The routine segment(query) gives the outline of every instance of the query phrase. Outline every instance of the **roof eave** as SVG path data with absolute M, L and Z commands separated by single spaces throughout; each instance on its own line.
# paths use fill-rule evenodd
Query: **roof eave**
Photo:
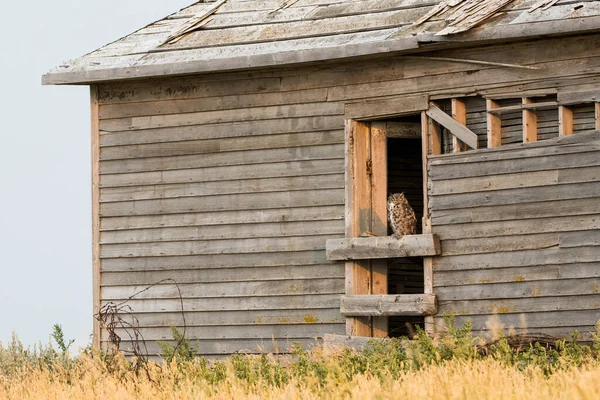
M 161 64 L 111 68 L 111 67 L 80 71 L 52 72 L 42 76 L 42 85 L 83 85 L 103 82 L 187 75 L 203 73 L 232 71 L 290 65 L 332 60 L 350 59 L 356 57 L 373 56 L 378 54 L 409 53 L 443 47 L 455 47 L 511 40 L 519 40 L 545 36 L 557 36 L 578 33 L 582 34 L 600 31 L 600 16 L 595 16 L 560 20 L 496 26 L 484 26 L 464 33 L 447 36 L 439 36 L 432 34 L 422 34 L 407 38 L 390 39 L 383 41 L 320 48 L 308 50 L 277 52 L 219 59 L 173 62 Z
M 364 43 L 297 51 L 289 51 L 265 54 L 259 54 L 220 59 L 186 61 L 152 65 L 67 72 L 52 72 L 42 76 L 42 85 L 91 84 L 110 81 L 186 75 L 213 72 L 240 70 L 324 61 L 342 59 L 386 53 L 393 53 L 414 50 L 420 48 L 417 39 L 413 37 L 390 41 Z

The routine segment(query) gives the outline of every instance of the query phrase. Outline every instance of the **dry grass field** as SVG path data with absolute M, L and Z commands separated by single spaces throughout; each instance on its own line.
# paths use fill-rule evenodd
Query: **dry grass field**
M 0 398 L 15 399 L 227 399 L 365 399 L 518 399 L 522 400 L 535 399 L 600 399 L 600 365 L 591 363 L 558 371 L 548 378 L 539 367 L 531 367 L 522 371 L 493 360 L 473 361 L 450 361 L 426 367 L 421 370 L 404 372 L 396 377 L 389 376 L 377 377 L 372 374 L 360 374 L 349 380 L 330 375 L 323 381 L 315 377 L 295 378 L 278 387 L 261 380 L 251 382 L 236 377 L 230 364 L 225 369 L 226 379 L 217 383 L 210 382 L 196 375 L 191 369 L 185 372 L 173 365 L 152 365 L 149 373 L 150 379 L 144 375 L 110 373 L 100 365 L 85 357 L 74 371 L 54 370 L 30 371 L 19 374 L 11 378 L 0 377 Z
M 483 347 L 467 327 L 432 340 L 421 332 L 415 340 L 391 340 L 381 344 L 374 344 L 363 352 L 340 348 L 320 347 L 307 351 L 297 347 L 290 357 L 236 355 L 222 361 L 213 362 L 181 353 L 169 361 L 133 363 L 120 354 L 108 355 L 86 350 L 76 358 L 69 357 L 62 342 L 57 351 L 51 346 L 38 346 L 34 349 L 25 349 L 15 336 L 12 342 L 0 347 L 0 399 L 298 399 L 532 399 L 600 399 L 600 340 L 585 346 L 572 341 L 560 341 L 551 345 L 528 344 L 515 347 L 505 338 Z

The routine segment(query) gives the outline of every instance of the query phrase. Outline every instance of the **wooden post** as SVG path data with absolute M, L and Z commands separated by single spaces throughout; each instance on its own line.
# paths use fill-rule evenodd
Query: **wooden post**
M 346 127 L 346 142 L 348 147 L 349 171 L 347 167 L 347 178 L 346 206 L 347 210 L 346 221 L 346 237 L 358 237 L 371 229 L 371 203 L 369 166 L 370 158 L 370 130 L 369 125 L 353 120 L 348 120 Z M 371 266 L 370 261 L 354 261 L 346 263 L 346 295 L 371 294 Z M 370 337 L 372 334 L 370 317 L 347 318 L 346 330 L 349 336 L 365 336 Z
M 596 102 L 595 105 L 595 128 L 596 130 L 600 130 L 600 102 Z
M 431 130 L 430 132 L 431 122 L 425 111 L 422 111 L 421 118 L 422 157 L 423 179 L 423 213 L 422 230 L 423 234 L 427 230 L 427 226 L 430 225 L 429 217 L 428 198 L 428 158 L 431 153 L 430 140 Z M 441 147 L 437 150 L 441 151 Z
M 371 125 L 371 167 L 372 171 L 371 180 L 371 232 L 376 236 L 386 237 L 388 233 L 387 214 L 387 147 L 386 126 L 386 122 L 373 122 Z M 387 260 L 371 260 L 372 280 L 372 287 L 371 294 L 378 295 L 384 295 L 388 293 L 388 269 Z M 373 317 L 373 337 L 388 337 L 388 317 Z
M 535 112 L 527 109 L 523 109 L 522 113 L 523 125 L 523 143 L 536 142 L 537 140 L 537 135 L 538 131 L 537 124 L 537 116 Z M 531 104 L 534 102 L 529 98 L 524 97 L 522 100 L 522 104 Z
M 488 111 L 487 115 L 487 136 L 488 142 L 487 144 L 488 148 L 492 148 L 501 146 L 502 142 L 501 123 L 501 118 L 489 112 L 491 109 L 499 108 L 499 105 L 491 99 L 486 99 L 486 106 Z
M 100 246 L 100 140 L 99 117 L 98 88 L 96 84 L 90 87 L 91 111 L 91 135 L 92 189 L 92 264 L 93 273 L 92 275 L 93 285 L 92 291 L 93 297 L 93 346 L 97 349 L 101 349 L 101 329 L 98 321 L 94 316 L 100 311 L 101 301 L 100 295 L 101 269 Z
M 452 116 L 455 120 L 463 125 L 467 126 L 466 105 L 462 100 L 456 99 L 452 99 Z M 464 151 L 467 149 L 465 144 L 459 139 L 454 135 L 452 135 L 453 151 L 455 153 Z
M 574 131 L 573 114 L 572 110 L 565 106 L 559 106 L 559 136 L 565 136 L 572 135 Z
M 439 131 L 435 131 L 435 126 L 425 112 L 422 112 L 421 120 L 422 128 L 422 151 L 423 173 L 423 222 L 422 231 L 424 234 L 432 232 L 431 219 L 428 201 L 428 188 L 429 184 L 428 171 L 428 161 L 429 155 L 434 155 L 441 154 L 441 144 L 439 140 L 433 139 L 433 137 L 438 137 Z M 433 294 L 433 257 L 423 257 L 424 271 L 424 294 Z M 430 334 L 434 334 L 434 318 L 431 316 L 425 316 L 425 331 Z

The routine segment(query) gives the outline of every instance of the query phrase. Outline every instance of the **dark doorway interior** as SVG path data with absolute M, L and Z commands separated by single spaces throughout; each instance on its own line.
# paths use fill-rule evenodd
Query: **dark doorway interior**
M 388 138 L 387 146 L 388 156 L 388 194 L 403 192 L 414 210 L 417 217 L 417 226 L 418 234 L 422 233 L 423 202 L 423 181 L 422 150 L 421 137 L 415 138 Z M 400 258 L 388 260 L 388 294 L 413 294 L 424 293 L 423 258 Z M 416 325 L 424 327 L 424 317 L 389 317 L 389 337 L 412 336 Z M 420 116 L 416 116 L 393 121 L 394 122 L 412 124 L 420 123 Z

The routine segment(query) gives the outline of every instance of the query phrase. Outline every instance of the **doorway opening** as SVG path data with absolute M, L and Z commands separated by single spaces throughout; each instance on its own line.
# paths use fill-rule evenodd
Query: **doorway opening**
M 403 193 L 416 214 L 417 220 L 417 235 L 422 233 L 422 222 L 424 208 L 421 124 L 421 115 L 416 115 L 390 120 L 386 122 L 387 150 L 387 196 L 396 193 Z M 388 260 L 388 294 L 424 294 L 424 274 L 422 257 L 412 257 L 410 258 L 397 258 Z M 415 325 L 424 328 L 424 316 L 418 316 L 390 316 L 388 322 L 388 333 L 389 337 L 410 336 L 415 332 Z M 391 227 L 387 234 L 392 235 Z

